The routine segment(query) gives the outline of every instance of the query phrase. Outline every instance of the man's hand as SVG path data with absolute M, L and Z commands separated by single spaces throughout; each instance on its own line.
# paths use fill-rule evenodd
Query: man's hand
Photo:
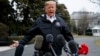
M 10 45 L 11 49 L 12 48 L 19 46 L 19 42 L 14 40 L 13 39 L 13 44 Z

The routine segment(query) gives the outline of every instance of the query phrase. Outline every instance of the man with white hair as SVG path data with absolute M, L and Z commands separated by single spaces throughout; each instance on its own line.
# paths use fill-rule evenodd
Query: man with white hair
M 77 46 L 76 42 L 75 42 L 73 37 L 68 27 L 62 18 L 57 15 L 56 12 L 56 2 L 54 1 L 49 1 L 45 2 L 45 6 L 44 8 L 45 10 L 45 14 L 43 14 L 39 17 L 37 19 L 35 23 L 35 25 L 33 25 L 33 27 L 27 32 L 22 40 L 18 41 L 14 41 L 14 43 L 10 46 L 14 47 L 18 47 L 16 49 L 15 56 L 22 56 L 23 51 L 24 47 L 23 46 L 27 43 L 36 35 L 42 35 L 43 37 L 43 41 L 40 51 L 39 49 L 40 53 L 42 50 L 42 54 L 39 55 L 41 56 L 47 52 L 49 51 L 53 52 L 48 48 L 49 45 L 47 41 L 46 42 L 46 37 L 49 33 L 50 34 L 54 37 L 53 40 L 52 46 L 54 50 L 57 55 L 57 56 L 61 56 L 61 52 L 63 47 L 66 45 L 65 40 L 69 43 L 69 47 L 71 51 L 73 54 L 73 56 L 75 56 L 77 53 Z M 61 37 L 62 40 L 60 40 Z

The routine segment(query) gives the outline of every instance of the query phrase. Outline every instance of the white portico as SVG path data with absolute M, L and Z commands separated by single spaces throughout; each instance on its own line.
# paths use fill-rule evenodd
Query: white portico
M 98 25 L 97 25 L 93 27 L 92 30 L 93 36 L 100 36 L 100 26 Z

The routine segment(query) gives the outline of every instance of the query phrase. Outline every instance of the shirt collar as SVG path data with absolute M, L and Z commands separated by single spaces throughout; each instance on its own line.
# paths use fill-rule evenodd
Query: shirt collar
M 52 21 L 56 20 L 56 16 L 55 15 L 51 17 L 47 15 L 45 16 L 48 18 L 45 18 L 51 22 L 54 22 Z

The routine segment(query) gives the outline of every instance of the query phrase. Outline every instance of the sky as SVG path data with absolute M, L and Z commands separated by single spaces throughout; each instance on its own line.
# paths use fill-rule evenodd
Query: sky
M 66 6 L 68 11 L 69 11 L 70 14 L 75 11 L 82 11 L 83 9 L 90 12 L 98 12 L 98 6 L 97 5 L 92 3 L 88 0 L 58 0 L 59 4 L 60 3 L 66 4 L 64 5 Z
M 91 12 L 98 12 L 99 11 L 100 13 L 99 7 L 95 4 L 92 3 L 88 0 L 58 0 L 59 3 L 66 4 L 64 5 L 68 8 L 67 9 L 71 15 L 74 11 L 80 11 L 85 10 Z M 16 6 L 12 7 L 15 8 L 16 8 Z M 16 3 L 13 4 L 16 5 Z M 9 0 L 11 1 L 13 0 Z

